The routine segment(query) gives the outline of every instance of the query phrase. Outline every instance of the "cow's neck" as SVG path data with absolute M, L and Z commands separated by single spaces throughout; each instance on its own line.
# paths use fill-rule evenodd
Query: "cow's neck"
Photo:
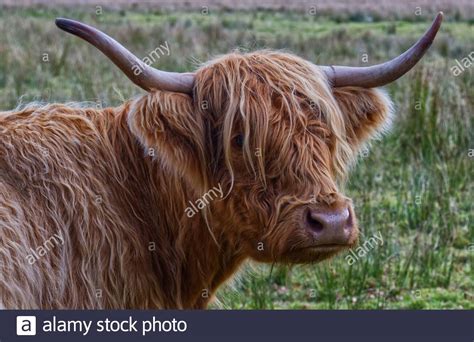
M 243 256 L 236 252 L 235 246 L 231 246 L 229 241 L 217 238 L 217 244 L 212 238 L 204 222 L 199 222 L 199 228 L 200 234 L 194 238 L 186 239 L 184 249 L 189 253 L 187 261 L 184 262 L 182 290 L 184 295 L 183 298 L 183 304 L 188 307 L 199 308 L 205 308 L 214 295 L 219 286 L 234 274 L 244 260 Z M 187 234 L 184 230 L 182 234 Z M 194 225 L 191 229 L 195 229 Z
M 110 128 L 111 135 L 128 130 L 120 139 L 110 139 L 116 144 L 124 144 L 116 147 L 116 151 L 122 151 L 122 165 L 134 165 L 134 176 L 128 179 L 127 189 L 133 189 L 125 195 L 136 198 L 123 198 L 123 203 L 134 203 L 138 206 L 132 210 L 141 216 L 139 221 L 130 223 L 137 225 L 144 237 L 145 248 L 153 247 L 151 253 L 154 277 L 154 283 L 149 286 L 158 286 L 162 295 L 160 301 L 165 308 L 205 308 L 219 286 L 232 275 L 243 261 L 244 257 L 235 252 L 236 248 L 229 240 L 228 234 L 220 234 L 227 227 L 210 215 L 207 224 L 202 211 L 197 212 L 192 218 L 187 217 L 185 210 L 191 201 L 202 195 L 193 192 L 192 188 L 177 176 L 162 168 L 158 161 L 145 154 L 144 149 L 128 129 L 127 120 L 128 103 L 114 113 L 114 123 Z M 145 202 L 147 206 L 146 210 L 142 207 Z

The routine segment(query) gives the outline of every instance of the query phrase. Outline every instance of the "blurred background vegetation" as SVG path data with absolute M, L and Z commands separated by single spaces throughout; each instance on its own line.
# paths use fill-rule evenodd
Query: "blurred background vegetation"
M 169 1 L 139 3 L 122 0 L 110 2 L 90 1 L 6 1 L 0 4 L 0 110 L 8 110 L 31 101 L 54 102 L 91 101 L 91 105 L 114 106 L 142 92 L 98 52 L 87 44 L 56 29 L 54 19 L 58 16 L 78 19 L 99 27 L 143 58 L 166 40 L 171 50 L 170 56 L 161 56 L 154 66 L 173 71 L 189 71 L 216 55 L 226 53 L 234 49 L 253 50 L 262 48 L 283 49 L 320 64 L 368 65 L 394 57 L 409 47 L 424 32 L 438 10 L 445 11 L 446 20 L 433 46 L 419 65 L 405 77 L 386 88 L 396 104 L 396 116 L 392 132 L 363 153 L 350 178 L 346 192 L 353 198 L 362 231 L 361 243 L 374 234 L 382 234 L 385 242 L 350 267 L 345 259 L 346 253 L 321 264 L 290 267 L 275 265 L 248 265 L 236 279 L 218 293 L 214 308 L 257 309 L 286 308 L 404 308 L 417 309 L 474 308 L 474 281 L 472 265 L 474 254 L 473 168 L 474 164 L 474 122 L 474 65 L 468 67 L 458 76 L 453 75 L 450 68 L 474 51 L 474 4 L 471 0 L 413 1 L 304 1 L 288 4 L 281 0 L 267 1 Z

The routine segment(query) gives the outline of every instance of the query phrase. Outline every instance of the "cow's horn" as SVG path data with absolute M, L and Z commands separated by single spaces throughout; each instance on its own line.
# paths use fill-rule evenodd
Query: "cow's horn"
M 73 20 L 61 18 L 56 18 L 56 25 L 63 30 L 79 37 L 85 40 L 97 48 L 125 73 L 130 80 L 145 90 L 157 89 L 162 90 L 185 93 L 191 93 L 192 91 L 195 77 L 193 73 L 179 73 L 162 71 L 154 68 L 147 65 L 115 40 L 104 33 L 92 27 Z
M 443 18 L 443 13 L 439 12 L 429 29 L 425 33 L 412 47 L 402 54 L 395 58 L 384 63 L 367 67 L 328 66 L 320 66 L 326 75 L 330 83 L 333 87 L 356 86 L 368 88 L 382 86 L 390 83 L 398 79 L 414 67 L 431 45 L 441 25 Z

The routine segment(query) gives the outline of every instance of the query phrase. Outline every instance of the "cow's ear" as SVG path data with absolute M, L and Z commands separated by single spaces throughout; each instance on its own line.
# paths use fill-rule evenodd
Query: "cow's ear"
M 354 87 L 343 87 L 341 88 L 334 88 L 333 92 L 336 100 L 344 116 L 346 129 L 346 133 L 349 144 L 356 150 L 365 142 L 380 132 L 388 130 L 391 122 L 392 110 L 392 102 L 386 93 L 379 89 L 369 89 Z
M 156 158 L 157 162 L 161 162 L 165 168 L 169 168 L 174 174 L 179 174 L 193 186 L 202 189 L 207 185 L 206 174 L 206 168 L 207 164 L 205 150 L 205 131 L 203 118 L 195 113 L 191 96 L 185 94 L 159 91 L 154 91 L 134 101 L 129 111 L 128 123 L 132 132 L 146 149 L 145 153 L 150 157 Z

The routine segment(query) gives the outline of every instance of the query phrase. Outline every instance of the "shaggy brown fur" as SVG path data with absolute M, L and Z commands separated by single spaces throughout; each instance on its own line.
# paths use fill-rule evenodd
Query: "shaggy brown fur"
M 344 176 L 359 147 L 388 121 L 390 100 L 378 90 L 354 88 L 331 89 L 322 73 L 308 62 L 289 54 L 269 50 L 245 54 L 228 54 L 198 69 L 193 96 L 159 91 L 154 91 L 115 108 L 96 110 L 60 105 L 30 106 L 17 111 L 0 113 L 0 308 L 205 308 L 220 284 L 230 277 L 246 259 L 268 262 L 306 263 L 326 259 L 337 252 L 311 249 L 312 238 L 301 225 L 301 211 L 308 206 L 346 206 L 348 200 L 339 192 L 337 184 Z M 191 218 L 184 213 L 188 205 L 219 183 L 224 190 L 225 198 L 212 200 L 207 207 Z M 33 263 L 27 256 L 55 234 L 60 234 L 64 241 L 53 246 Z M 358 238 L 356 229 L 351 242 Z

